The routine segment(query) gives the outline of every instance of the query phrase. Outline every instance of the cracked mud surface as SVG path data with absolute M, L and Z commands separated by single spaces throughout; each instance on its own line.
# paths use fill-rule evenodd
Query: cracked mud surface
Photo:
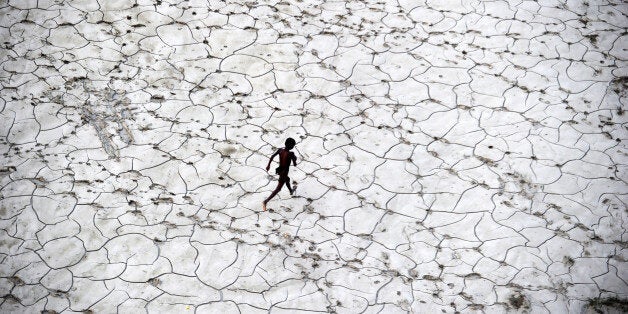
M 102 1 L 4 0 L 0 2 L 1 63 L 0 188 L 0 312 L 170 312 L 259 313 L 330 312 L 347 313 L 442 312 L 580 312 L 591 298 L 627 298 L 626 253 L 626 76 L 628 7 L 619 1 L 249 1 Z M 289 174 L 299 185 L 297 197 L 289 198 L 286 188 L 269 205 L 271 212 L 261 212 L 261 202 L 276 185 L 264 169 L 267 159 L 288 135 L 297 139 L 298 164 Z

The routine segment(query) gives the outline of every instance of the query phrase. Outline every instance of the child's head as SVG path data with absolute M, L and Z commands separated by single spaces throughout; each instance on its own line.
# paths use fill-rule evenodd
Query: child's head
M 296 141 L 292 138 L 288 138 L 287 140 L 286 138 L 285 145 L 286 149 L 290 150 L 291 149 L 296 145 Z

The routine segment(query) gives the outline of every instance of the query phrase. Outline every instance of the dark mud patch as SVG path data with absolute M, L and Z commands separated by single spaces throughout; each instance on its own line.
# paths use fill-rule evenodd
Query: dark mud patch
M 591 310 L 596 313 L 606 313 L 610 314 L 619 313 L 628 313 L 628 299 L 622 299 L 614 297 L 608 298 L 596 298 L 588 300 L 587 309 Z

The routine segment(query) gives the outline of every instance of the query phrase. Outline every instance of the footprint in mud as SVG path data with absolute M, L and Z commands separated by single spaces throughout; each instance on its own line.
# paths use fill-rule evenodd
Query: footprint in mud
M 363 176 L 360 176 L 360 181 L 364 184 L 366 184 L 370 182 L 370 177 L 365 175 L 361 175 Z

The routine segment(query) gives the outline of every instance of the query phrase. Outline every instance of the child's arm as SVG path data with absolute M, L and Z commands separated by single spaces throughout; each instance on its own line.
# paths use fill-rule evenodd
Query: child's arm
M 296 166 L 296 162 L 297 158 L 295 154 L 293 152 L 292 155 L 293 166 Z
M 269 172 L 270 166 L 272 162 L 276 155 L 277 157 L 278 153 L 279 155 L 280 149 L 276 151 L 270 158 L 268 164 L 266 168 L 267 172 L 268 170 Z

